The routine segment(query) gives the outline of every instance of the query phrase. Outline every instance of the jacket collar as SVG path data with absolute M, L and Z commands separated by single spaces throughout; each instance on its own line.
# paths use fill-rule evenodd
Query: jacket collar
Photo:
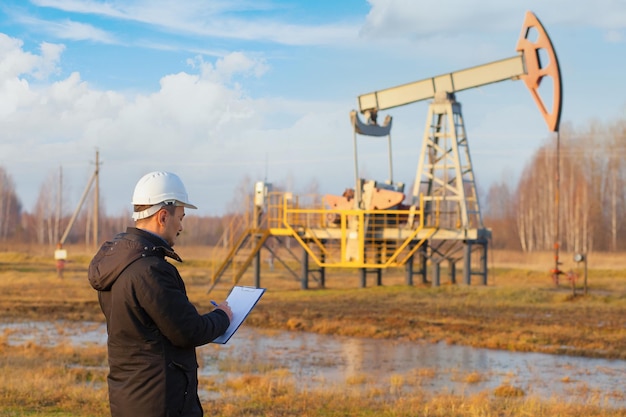
M 161 251 L 164 255 L 169 257 L 179 262 L 182 262 L 182 260 L 178 254 L 174 250 L 164 239 L 157 235 L 151 232 L 141 229 L 134 227 L 128 227 L 126 231 L 129 235 L 133 235 L 138 237 L 147 242 L 151 244 L 143 249 L 150 251 Z

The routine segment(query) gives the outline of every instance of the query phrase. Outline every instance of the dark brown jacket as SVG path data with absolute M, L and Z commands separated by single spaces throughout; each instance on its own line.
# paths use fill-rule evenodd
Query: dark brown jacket
M 110 370 L 108 378 L 109 398 L 112 417 L 163 416 L 202 416 L 202 409 L 198 397 L 197 363 L 195 347 L 208 343 L 223 333 L 229 325 L 228 316 L 220 309 L 201 316 L 188 299 L 183 281 L 175 266 L 165 260 L 166 256 L 181 262 L 180 258 L 164 240 L 154 234 L 135 228 L 128 228 L 125 233 L 120 233 L 111 241 L 105 242 L 93 259 L 89 267 L 89 280 L 94 289 L 98 290 L 99 302 L 106 319 L 108 336 L 108 355 Z

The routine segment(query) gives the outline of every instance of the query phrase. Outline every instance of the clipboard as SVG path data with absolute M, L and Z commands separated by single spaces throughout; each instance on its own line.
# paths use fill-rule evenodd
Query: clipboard
M 258 301 L 264 293 L 266 289 L 262 288 L 239 286 L 234 286 L 226 299 L 233 313 L 233 317 L 225 333 L 212 341 L 214 343 L 225 344 L 237 330 L 252 310 Z

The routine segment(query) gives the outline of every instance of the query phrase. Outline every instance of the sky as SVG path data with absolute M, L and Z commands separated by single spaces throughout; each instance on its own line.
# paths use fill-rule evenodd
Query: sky
M 223 215 L 240 188 L 249 183 L 266 181 L 294 193 L 340 194 L 355 183 L 355 153 L 349 112 L 357 107 L 358 95 L 514 56 L 526 10 L 534 12 L 548 32 L 558 56 L 564 89 L 561 124 L 582 129 L 594 122 L 611 122 L 626 118 L 626 0 L 438 0 L 317 0 L 3 0 L 0 4 L 0 165 L 11 177 L 24 211 L 33 211 L 39 194 L 62 174 L 66 211 L 73 211 L 95 169 L 96 151 L 100 161 L 100 197 L 105 213 L 113 216 L 129 209 L 134 185 L 143 174 L 156 170 L 175 171 L 182 179 L 199 215 Z M 456 93 L 461 106 L 477 185 L 484 193 L 494 181 L 515 184 L 536 150 L 554 140 L 523 81 L 506 81 Z M 411 185 L 415 179 L 428 107 L 428 100 L 380 112 L 393 116 L 392 141 L 393 180 Z M 356 153 L 361 177 L 384 182 L 390 176 L 386 140 L 358 136 Z

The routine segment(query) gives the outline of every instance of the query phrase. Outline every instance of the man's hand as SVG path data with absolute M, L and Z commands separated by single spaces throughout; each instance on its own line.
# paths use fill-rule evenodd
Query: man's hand
M 223 303 L 217 304 L 215 308 L 223 310 L 227 315 L 230 321 L 232 321 L 233 316 L 231 308 L 229 306 L 227 301 L 224 301 Z

